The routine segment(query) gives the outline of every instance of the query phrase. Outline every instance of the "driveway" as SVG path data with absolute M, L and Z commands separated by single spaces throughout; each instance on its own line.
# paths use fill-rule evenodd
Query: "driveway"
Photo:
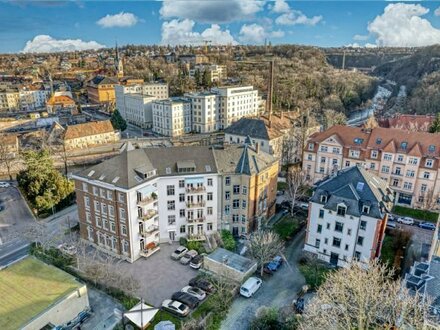
M 109 296 L 101 291 L 88 287 L 89 304 L 93 311 L 92 317 L 91 317 L 85 322 L 81 326 L 81 330 L 98 330 L 111 329 L 121 320 L 121 316 L 114 313 L 115 309 L 122 311 L 124 310 L 123 306 L 117 302 Z
M 245 330 L 249 328 L 250 323 L 254 317 L 258 308 L 262 306 L 267 306 L 279 308 L 290 304 L 305 283 L 304 277 L 302 275 L 296 265 L 299 257 L 303 248 L 305 236 L 305 231 L 303 230 L 291 241 L 289 241 L 284 254 L 287 261 L 273 276 L 264 278 L 262 288 L 251 298 L 245 298 L 241 296 L 235 299 L 226 318 L 221 325 L 221 330 Z
M 148 258 L 140 258 L 132 264 L 125 262 L 121 264 L 121 269 L 126 273 L 132 274 L 138 279 L 141 286 L 137 293 L 138 296 L 144 298 L 146 302 L 152 304 L 157 307 L 161 305 L 162 301 L 171 297 L 174 292 L 179 291 L 188 284 L 189 280 L 197 275 L 197 271 L 187 265 L 183 265 L 169 257 L 178 246 L 177 244 L 170 245 L 166 243 L 160 245 L 160 250 Z

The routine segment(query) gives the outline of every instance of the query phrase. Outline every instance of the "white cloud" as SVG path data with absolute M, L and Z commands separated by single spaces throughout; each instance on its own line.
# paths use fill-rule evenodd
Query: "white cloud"
M 302 11 L 295 10 L 291 10 L 290 12 L 283 14 L 280 16 L 275 20 L 276 24 L 283 25 L 306 25 L 313 26 L 320 22 L 323 18 L 320 14 L 319 16 L 308 17 L 301 12 Z
M 48 35 L 38 35 L 32 40 L 27 41 L 25 46 L 22 52 L 26 53 L 47 52 L 56 52 L 84 50 L 105 48 L 106 46 L 98 43 L 95 41 L 84 41 L 80 39 L 55 39 Z
M 384 13 L 376 17 L 368 26 L 368 31 L 376 37 L 376 44 L 379 46 L 385 46 L 396 47 L 403 46 L 420 47 L 440 43 L 440 30 L 433 27 L 427 19 L 421 17 L 428 13 L 429 9 L 419 4 L 409 4 L 397 3 L 395 4 L 390 4 L 384 9 Z
M 280 30 L 276 31 L 266 31 L 264 27 L 260 25 L 254 23 L 249 25 L 245 24 L 241 28 L 239 35 L 239 39 L 241 43 L 246 44 L 260 44 L 264 42 L 266 38 L 279 38 L 284 36 L 284 32 Z
M 193 31 L 195 23 L 193 20 L 186 19 L 182 20 L 175 19 L 162 24 L 162 44 L 179 45 L 177 44 L 196 45 L 204 44 L 205 41 L 211 41 L 211 44 L 219 45 L 234 44 L 238 44 L 231 35 L 229 30 L 221 30 L 220 26 L 216 24 L 212 24 L 211 27 L 206 29 L 201 33 Z
M 109 15 L 109 14 L 103 17 L 96 22 L 99 25 L 104 28 L 121 27 L 130 27 L 136 25 L 139 20 L 134 14 L 130 13 L 120 12 L 120 13 L 113 15 Z
M 290 8 L 288 4 L 285 0 L 275 0 L 275 2 L 272 8 L 272 12 L 277 13 L 286 13 L 290 11 Z
M 363 47 L 368 48 L 375 48 L 378 46 L 375 44 L 367 43 L 363 45 L 362 45 L 358 43 L 353 43 L 351 44 L 345 45 L 344 47 L 361 48 Z
M 436 16 L 440 16 L 440 7 L 439 7 L 435 9 L 434 14 Z
M 368 35 L 361 35 L 357 34 L 353 36 L 353 40 L 359 41 L 363 41 L 368 40 L 370 36 Z
M 163 18 L 172 18 L 189 19 L 197 22 L 212 23 L 223 23 L 241 20 L 251 17 L 256 13 L 264 9 L 264 5 L 265 1 L 259 0 L 229 0 L 225 1 L 205 0 L 164 0 L 161 8 L 160 13 Z

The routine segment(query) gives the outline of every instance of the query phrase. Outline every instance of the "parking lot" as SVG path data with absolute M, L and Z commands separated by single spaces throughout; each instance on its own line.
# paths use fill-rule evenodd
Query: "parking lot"
M 174 292 L 179 291 L 188 284 L 189 280 L 197 275 L 198 271 L 193 269 L 188 265 L 183 265 L 176 261 L 171 259 L 170 256 L 174 250 L 178 247 L 178 244 L 168 245 L 170 244 L 160 244 L 160 250 L 148 258 L 144 258 L 138 259 L 135 263 L 131 264 L 125 262 L 120 265 L 124 272 L 132 274 L 138 279 L 141 286 L 137 293 L 138 296 L 144 298 L 146 302 L 156 306 L 160 306 L 163 300 L 170 298 Z

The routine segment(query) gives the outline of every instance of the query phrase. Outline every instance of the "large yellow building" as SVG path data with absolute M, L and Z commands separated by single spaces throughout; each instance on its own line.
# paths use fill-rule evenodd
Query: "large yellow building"
M 114 86 L 118 84 L 118 81 L 112 78 L 103 76 L 97 76 L 91 79 L 87 85 L 87 90 L 89 101 L 89 103 L 102 104 L 114 104 L 115 100 L 115 91 Z

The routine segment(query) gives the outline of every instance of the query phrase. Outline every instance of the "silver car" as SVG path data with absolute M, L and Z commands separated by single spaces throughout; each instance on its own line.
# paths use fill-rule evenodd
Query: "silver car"
M 206 293 L 202 290 L 199 288 L 194 287 L 190 286 L 186 286 L 180 291 L 186 293 L 187 293 L 195 297 L 199 300 L 201 301 L 205 299 L 206 297 Z
M 183 257 L 188 250 L 187 248 L 183 246 L 180 246 L 172 253 L 171 258 L 175 260 L 178 260 Z
M 191 251 L 186 252 L 182 258 L 180 259 L 180 263 L 184 265 L 185 265 L 189 264 L 192 259 L 199 254 L 198 253 L 198 252 L 194 250 L 189 250 Z

